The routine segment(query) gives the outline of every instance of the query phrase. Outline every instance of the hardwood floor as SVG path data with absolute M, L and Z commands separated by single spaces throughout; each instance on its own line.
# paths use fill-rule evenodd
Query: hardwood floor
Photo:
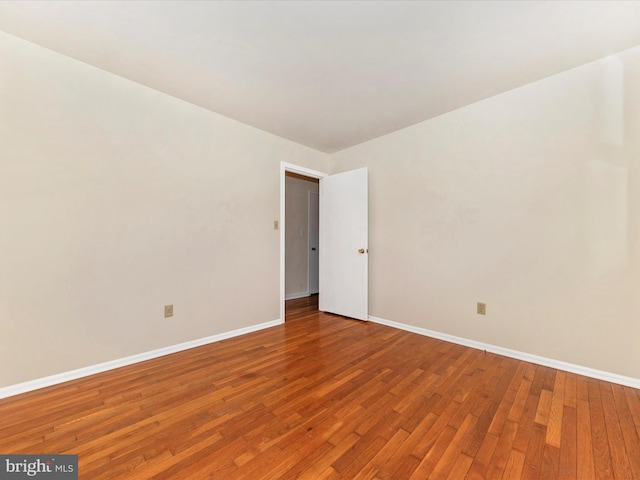
M 315 311 L 312 298 L 287 303 L 287 324 L 0 401 L 0 453 L 78 453 L 80 478 L 88 480 L 107 479 L 350 479 L 588 479 L 597 478 L 640 479 L 640 391 L 480 351 L 372 323 L 355 321 Z

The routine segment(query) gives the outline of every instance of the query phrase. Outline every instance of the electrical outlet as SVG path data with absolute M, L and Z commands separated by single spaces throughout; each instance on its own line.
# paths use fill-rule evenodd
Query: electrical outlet
M 164 318 L 173 317 L 173 305 L 165 305 L 164 308 Z
M 486 304 L 484 303 L 478 302 L 477 305 L 477 314 L 484 315 L 486 315 Z

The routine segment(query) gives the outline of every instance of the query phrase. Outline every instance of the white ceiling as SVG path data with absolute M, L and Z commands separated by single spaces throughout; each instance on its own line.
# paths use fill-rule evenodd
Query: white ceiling
M 274 134 L 325 152 L 334 152 L 619 51 L 640 45 L 640 1 L 424 1 L 257 1 L 20 1 L 0 1 L 0 30 Z

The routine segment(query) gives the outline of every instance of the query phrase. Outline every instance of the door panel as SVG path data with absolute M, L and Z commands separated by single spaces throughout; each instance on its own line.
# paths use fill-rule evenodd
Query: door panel
M 319 304 L 320 310 L 362 320 L 368 320 L 368 172 L 366 168 L 359 169 L 325 177 L 320 179 L 320 229 L 319 274 L 320 291 Z

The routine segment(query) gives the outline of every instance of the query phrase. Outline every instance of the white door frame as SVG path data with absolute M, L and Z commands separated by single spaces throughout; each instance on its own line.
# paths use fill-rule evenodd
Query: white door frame
M 281 162 L 280 167 L 280 219 L 279 223 L 280 235 L 280 316 L 281 322 L 285 322 L 285 247 L 286 243 L 285 234 L 285 217 L 286 207 L 285 192 L 286 172 L 289 172 L 312 178 L 319 179 L 328 176 L 327 173 L 314 170 L 285 162 Z

